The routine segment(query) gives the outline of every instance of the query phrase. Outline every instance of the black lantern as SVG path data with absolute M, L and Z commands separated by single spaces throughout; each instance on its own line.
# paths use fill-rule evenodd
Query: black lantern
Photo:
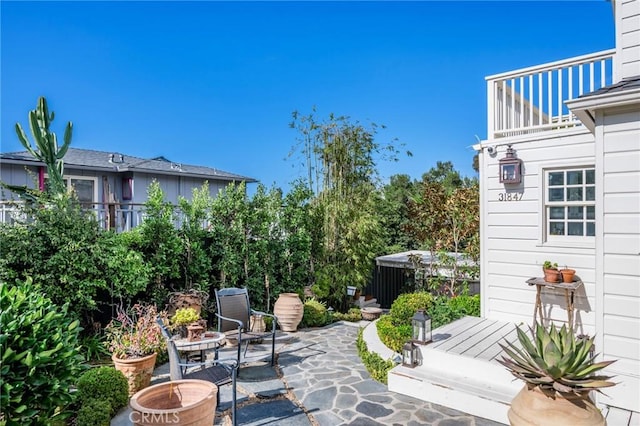
M 402 364 L 404 367 L 413 368 L 418 364 L 418 348 L 413 342 L 409 341 L 403 345 L 402 354 Z
M 431 318 L 423 309 L 419 309 L 416 313 L 412 318 L 412 338 L 414 342 L 419 344 L 424 345 L 432 341 L 432 337 L 431 322 Z
M 509 145 L 507 149 L 505 157 L 499 160 L 499 173 L 500 183 L 507 184 L 517 184 L 521 183 L 522 173 L 522 161 L 516 157 L 514 149 Z

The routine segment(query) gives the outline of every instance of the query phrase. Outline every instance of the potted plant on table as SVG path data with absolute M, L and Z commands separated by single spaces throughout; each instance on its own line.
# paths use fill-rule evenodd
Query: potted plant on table
M 543 264 L 544 279 L 547 282 L 555 283 L 560 282 L 560 273 L 558 270 L 558 264 L 550 261 L 546 259 Z
M 559 330 L 553 325 L 548 329 L 536 322 L 535 329 L 531 329 L 532 340 L 516 325 L 518 338 L 521 348 L 508 341 L 506 346 L 500 345 L 509 357 L 504 356 L 498 361 L 508 369 L 515 377 L 524 381 L 525 385 L 512 401 L 508 416 L 511 425 L 547 424 L 552 425 L 606 425 L 603 415 L 590 398 L 590 392 L 615 385 L 610 376 L 595 374 L 615 361 L 595 361 L 597 355 L 593 354 L 593 338 L 576 337 L 573 331 L 564 325 Z
M 559 272 L 561 276 L 564 283 L 572 283 L 574 278 L 575 272 L 577 272 L 573 269 L 568 268 L 565 264 L 564 268 L 559 270 Z
M 115 368 L 122 372 L 128 380 L 129 386 L 129 395 L 133 395 L 137 391 L 149 385 L 155 365 L 157 354 L 165 349 L 165 342 L 156 323 L 156 319 L 158 315 L 157 308 L 153 305 L 136 304 L 129 311 L 118 307 L 118 315 L 105 328 L 106 339 L 105 343 L 112 354 L 112 358 Z
M 187 308 L 181 308 L 177 309 L 175 314 L 172 316 L 170 321 L 173 328 L 178 331 L 181 337 L 186 337 L 191 341 L 195 340 L 204 332 L 205 326 L 201 325 L 200 315 L 193 307 L 189 307 Z

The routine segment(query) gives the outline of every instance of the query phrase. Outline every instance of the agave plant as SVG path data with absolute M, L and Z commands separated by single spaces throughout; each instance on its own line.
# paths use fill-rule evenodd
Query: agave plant
M 498 361 L 508 369 L 517 378 L 522 380 L 531 385 L 538 386 L 543 390 L 553 390 L 564 393 L 572 393 L 579 394 L 593 390 L 600 392 L 601 388 L 613 386 L 616 384 L 608 380 L 612 376 L 598 375 L 594 374 L 615 361 L 607 361 L 595 362 L 597 354 L 592 354 L 593 338 L 576 338 L 573 331 L 565 325 L 559 330 L 552 324 L 548 330 L 537 322 L 534 329 L 530 328 L 532 339 L 530 340 L 526 333 L 516 326 L 518 338 L 522 348 L 517 347 L 514 343 L 506 341 L 507 346 L 500 344 L 505 353 L 509 355 L 510 359 L 504 356 Z

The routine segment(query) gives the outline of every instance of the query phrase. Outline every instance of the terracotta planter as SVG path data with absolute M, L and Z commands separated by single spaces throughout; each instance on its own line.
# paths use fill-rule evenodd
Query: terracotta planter
M 576 271 L 572 269 L 563 269 L 559 271 L 562 277 L 562 281 L 565 283 L 572 283 L 574 278 L 574 276 Z
M 561 278 L 560 273 L 557 269 L 544 269 L 544 278 L 546 282 L 548 282 L 555 283 L 560 282 Z
M 209 426 L 213 425 L 217 406 L 217 395 L 218 389 L 215 384 L 201 380 L 179 380 L 166 382 L 151 386 L 136 393 L 130 400 L 132 411 L 130 419 L 137 425 L 174 425 Z
M 288 332 L 295 332 L 303 316 L 303 305 L 297 293 L 281 293 L 274 305 L 274 313 L 280 326 L 281 330 Z
M 577 395 L 571 393 L 567 394 L 551 391 L 544 391 L 537 387 L 525 385 L 512 401 L 508 416 L 511 426 L 527 426 L 542 425 L 565 426 L 589 426 L 606 425 L 605 420 L 599 409 L 592 403 L 588 393 Z
M 129 394 L 130 396 L 142 389 L 149 386 L 155 365 L 157 354 L 153 352 L 153 354 L 145 357 L 132 359 L 119 359 L 114 356 L 112 358 L 115 368 L 123 373 L 127 379 L 129 384 Z

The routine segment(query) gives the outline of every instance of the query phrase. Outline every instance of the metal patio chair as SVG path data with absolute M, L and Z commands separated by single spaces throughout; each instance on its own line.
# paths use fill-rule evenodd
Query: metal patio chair
M 157 318 L 156 322 L 160 328 L 163 336 L 166 340 L 170 366 L 170 380 L 193 379 L 204 380 L 213 383 L 219 387 L 228 384 L 232 385 L 232 424 L 236 426 L 236 401 L 237 397 L 236 386 L 237 371 L 238 365 L 236 361 L 232 359 L 218 360 L 216 355 L 214 360 L 207 363 L 203 360 L 196 362 L 181 358 L 174 342 L 173 337 L 164 324 L 161 318 Z M 217 395 L 217 407 L 220 407 L 220 393 L 218 390 Z M 190 372 L 185 372 L 192 367 L 202 367 Z
M 269 314 L 251 309 L 249 299 L 247 288 L 225 288 L 215 291 L 217 310 L 216 315 L 218 318 L 218 331 L 224 333 L 228 339 L 236 340 L 238 348 L 237 357 L 238 366 L 240 364 L 242 345 L 245 344 L 244 353 L 245 358 L 249 343 L 271 338 L 271 365 L 275 365 L 275 348 L 276 326 L 277 319 L 275 315 Z M 250 325 L 250 319 L 252 315 L 259 315 L 272 318 L 271 330 L 251 330 Z

